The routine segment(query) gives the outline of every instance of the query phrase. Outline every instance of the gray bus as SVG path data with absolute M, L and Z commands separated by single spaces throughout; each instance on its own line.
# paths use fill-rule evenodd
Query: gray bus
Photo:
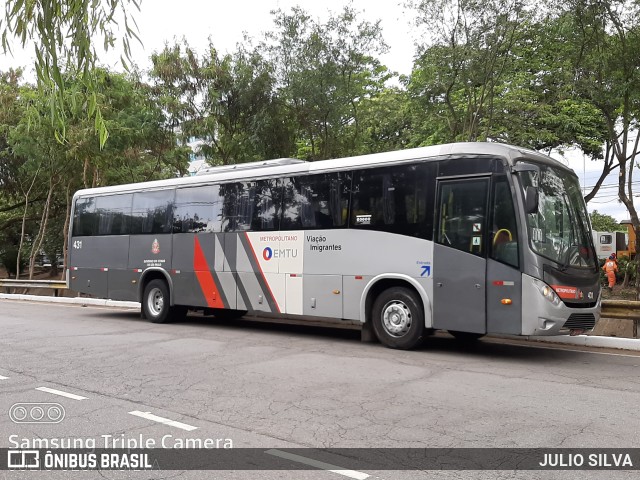
M 315 162 L 286 159 L 208 168 L 199 176 L 83 190 L 74 195 L 69 240 L 69 284 L 71 289 L 103 298 L 140 301 L 145 318 L 160 323 L 183 317 L 189 309 L 201 309 L 220 317 L 239 317 L 248 312 L 357 321 L 373 331 L 382 344 L 394 348 L 410 349 L 435 329 L 447 330 L 460 339 L 474 339 L 488 333 L 527 335 L 577 334 L 593 328 L 600 314 L 599 274 L 587 211 L 575 173 L 560 163 L 539 153 L 507 145 L 488 143 L 459 143 Z

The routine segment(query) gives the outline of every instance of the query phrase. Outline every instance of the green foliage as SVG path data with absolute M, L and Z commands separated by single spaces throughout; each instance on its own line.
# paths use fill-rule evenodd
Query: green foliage
M 600 2 L 585 2 L 581 0 L 554 3 L 558 16 L 567 26 L 563 40 L 567 48 L 567 58 L 573 66 L 571 86 L 576 96 L 596 108 L 607 126 L 605 140 L 608 153 L 608 161 L 612 168 L 618 168 L 620 173 L 618 194 L 620 202 L 624 204 L 635 227 L 640 227 L 640 220 L 634 204 L 634 195 L 632 189 L 632 172 L 640 153 L 640 145 L 633 141 L 636 135 L 640 112 L 640 58 L 636 48 L 640 41 L 640 6 L 637 2 L 628 0 L 607 0 Z M 605 167 L 603 174 L 609 173 Z
M 114 48 L 116 40 L 116 29 L 123 31 L 122 44 L 123 53 L 122 62 L 125 67 L 130 60 L 130 39 L 138 39 L 135 29 L 131 24 L 131 7 L 139 10 L 140 0 L 113 0 L 105 1 L 67 0 L 6 0 L 4 21 L 0 23 L 2 47 L 5 53 L 11 50 L 13 40 L 23 47 L 33 41 L 36 58 L 35 64 L 38 86 L 41 94 L 46 97 L 49 106 L 48 118 L 52 126 L 53 137 L 61 141 L 65 139 L 69 119 L 67 115 L 65 103 L 66 87 L 65 72 L 72 72 L 83 85 L 83 99 L 89 106 L 88 116 L 94 121 L 94 128 L 98 135 L 100 147 L 104 146 L 109 133 L 97 100 L 99 80 L 95 73 L 95 66 L 98 56 L 95 45 L 100 40 L 104 51 Z M 118 25 L 116 18 L 122 18 L 122 25 Z
M 596 231 L 610 232 L 621 231 L 626 231 L 626 229 L 617 222 L 614 217 L 606 214 L 602 214 L 595 210 L 589 214 L 593 230 Z
M 431 24 L 434 15 L 442 21 L 442 28 L 428 44 L 423 45 L 408 84 L 416 119 L 414 125 L 420 136 L 411 143 L 417 145 L 457 141 L 495 141 L 514 144 L 540 150 L 564 146 L 576 146 L 595 158 L 602 158 L 602 147 L 607 137 L 607 126 L 601 113 L 595 106 L 576 96 L 571 83 L 572 63 L 564 59 L 570 58 L 561 21 L 551 16 L 537 19 L 529 2 L 506 0 L 494 0 L 482 5 L 472 1 L 457 2 L 425 0 L 417 3 L 418 23 Z M 458 9 L 457 13 L 445 14 Z
M 277 96 L 285 106 L 287 115 L 294 120 L 292 127 L 296 145 L 295 156 L 310 160 L 332 158 L 353 154 L 364 150 L 362 142 L 367 140 L 363 130 L 366 112 L 375 113 L 376 105 L 371 105 L 384 89 L 384 83 L 392 76 L 376 57 L 388 49 L 383 39 L 379 22 L 373 23 L 358 20 L 356 11 L 347 6 L 337 14 L 333 12 L 325 23 L 315 20 L 299 7 L 294 7 L 289 14 L 281 10 L 273 11 L 275 30 L 269 33 L 262 47 L 273 66 L 277 83 Z
M 23 84 L 19 72 L 0 73 L 0 242 L 6 252 L 22 237 L 25 256 L 41 247 L 53 253 L 65 238 L 59 219 L 64 217 L 74 189 L 161 178 L 186 173 L 190 139 L 201 139 L 201 152 L 211 164 L 226 164 L 289 156 L 313 160 L 457 141 L 491 141 L 511 143 L 538 150 L 577 147 L 593 160 L 603 161 L 603 177 L 620 166 L 620 199 L 629 210 L 633 225 L 640 226 L 630 179 L 640 146 L 633 142 L 640 116 L 640 5 L 630 0 L 547 2 L 543 10 L 534 0 L 412 0 L 415 23 L 424 29 L 410 76 L 397 82 L 378 57 L 387 50 L 379 23 L 362 21 L 354 8 L 346 7 L 320 22 L 299 7 L 272 12 L 273 25 L 258 45 L 248 37 L 230 53 L 221 53 L 212 43 L 201 56 L 184 41 L 167 47 L 152 56 L 151 85 L 144 84 L 138 71 L 119 74 L 95 68 L 97 38 L 106 49 L 114 47 L 116 18 L 124 22 L 124 55 L 129 55 L 129 40 L 136 38 L 129 14 L 139 6 L 139 0 L 88 1 L 80 0 L 7 0 L 1 31 L 5 51 L 15 39 L 22 45 L 33 36 L 37 52 L 37 87 Z M 594 212 L 591 217 L 594 229 L 608 232 L 620 229 L 613 218 Z
M 393 87 L 386 87 L 374 97 L 363 103 L 360 113 L 360 127 L 361 131 L 359 145 L 357 153 L 362 154 L 398 150 L 410 147 L 414 126 L 407 93 L 404 89 Z
M 248 51 L 250 44 L 238 47 L 234 53 L 221 56 L 212 44 L 201 58 L 184 42 L 170 47 L 152 56 L 153 66 L 151 73 L 154 84 L 153 90 L 156 100 L 167 113 L 167 127 L 178 130 L 183 144 L 194 138 L 201 140 L 203 144 L 200 151 L 211 164 L 231 164 L 289 155 L 293 144 L 290 131 L 290 125 L 282 105 L 275 95 L 273 68 L 257 50 Z
M 0 100 L 12 107 L 0 113 L 0 158 L 4 159 L 0 173 L 0 180 L 5 188 L 0 191 L 0 241 L 12 256 L 22 246 L 20 256 L 31 260 L 31 272 L 34 258 L 43 250 L 52 258 L 64 251 L 65 222 L 71 196 L 76 189 L 89 187 L 164 178 L 187 173 L 187 156 L 183 149 L 178 149 L 173 132 L 165 128 L 164 114 L 152 98 L 150 89 L 134 74 L 114 74 L 104 70 L 95 70 L 95 75 L 101 93 L 95 97 L 103 119 L 113 136 L 106 146 L 101 147 L 101 140 L 95 130 L 95 121 L 86 115 L 85 86 L 81 79 L 71 74 L 65 75 L 64 113 L 67 119 L 65 138 L 54 142 L 55 128 L 49 121 L 50 101 L 39 89 L 23 84 L 10 75 L 0 75 Z M 24 235 L 21 231 L 24 217 Z
M 631 282 L 635 282 L 637 275 L 638 260 L 635 258 L 632 260 L 625 256 L 618 259 L 618 269 L 617 280 L 619 281 L 625 277 L 625 275 L 628 275 L 628 280 Z
M 21 88 L 19 84 L 21 77 L 21 71 L 10 70 L 7 72 L 0 72 L 0 186 L 3 194 L 9 198 L 13 198 L 13 196 L 18 189 L 18 171 L 23 159 L 15 155 L 12 151 L 9 144 L 9 136 L 11 128 L 15 127 L 25 114 L 25 107 L 24 103 L 20 101 L 21 93 Z
M 16 273 L 18 247 L 15 245 L 8 245 L 5 243 L 1 249 L 0 247 L 0 262 L 5 268 L 7 272 L 9 278 L 15 277 Z M 21 268 L 24 268 L 25 264 L 24 259 L 21 263 Z M 6 242 L 6 238 L 4 241 Z

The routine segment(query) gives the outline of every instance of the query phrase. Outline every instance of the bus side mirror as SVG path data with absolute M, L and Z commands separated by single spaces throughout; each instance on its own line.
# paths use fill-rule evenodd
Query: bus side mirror
M 539 197 L 537 188 L 532 186 L 527 186 L 525 192 L 525 212 L 528 214 L 536 213 L 538 209 L 538 201 Z

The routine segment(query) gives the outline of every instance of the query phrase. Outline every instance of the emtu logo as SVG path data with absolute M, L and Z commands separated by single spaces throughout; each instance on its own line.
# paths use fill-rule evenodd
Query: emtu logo
M 270 247 L 266 247 L 263 251 L 263 258 L 268 261 L 269 260 L 272 258 L 273 258 L 273 251 Z

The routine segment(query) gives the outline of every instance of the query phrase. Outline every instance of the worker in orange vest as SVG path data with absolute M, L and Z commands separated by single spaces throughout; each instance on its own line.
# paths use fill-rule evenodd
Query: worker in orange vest
M 616 273 L 618 270 L 617 258 L 615 253 L 612 253 L 609 258 L 605 263 L 603 267 L 608 279 L 608 287 L 611 292 L 616 282 Z

